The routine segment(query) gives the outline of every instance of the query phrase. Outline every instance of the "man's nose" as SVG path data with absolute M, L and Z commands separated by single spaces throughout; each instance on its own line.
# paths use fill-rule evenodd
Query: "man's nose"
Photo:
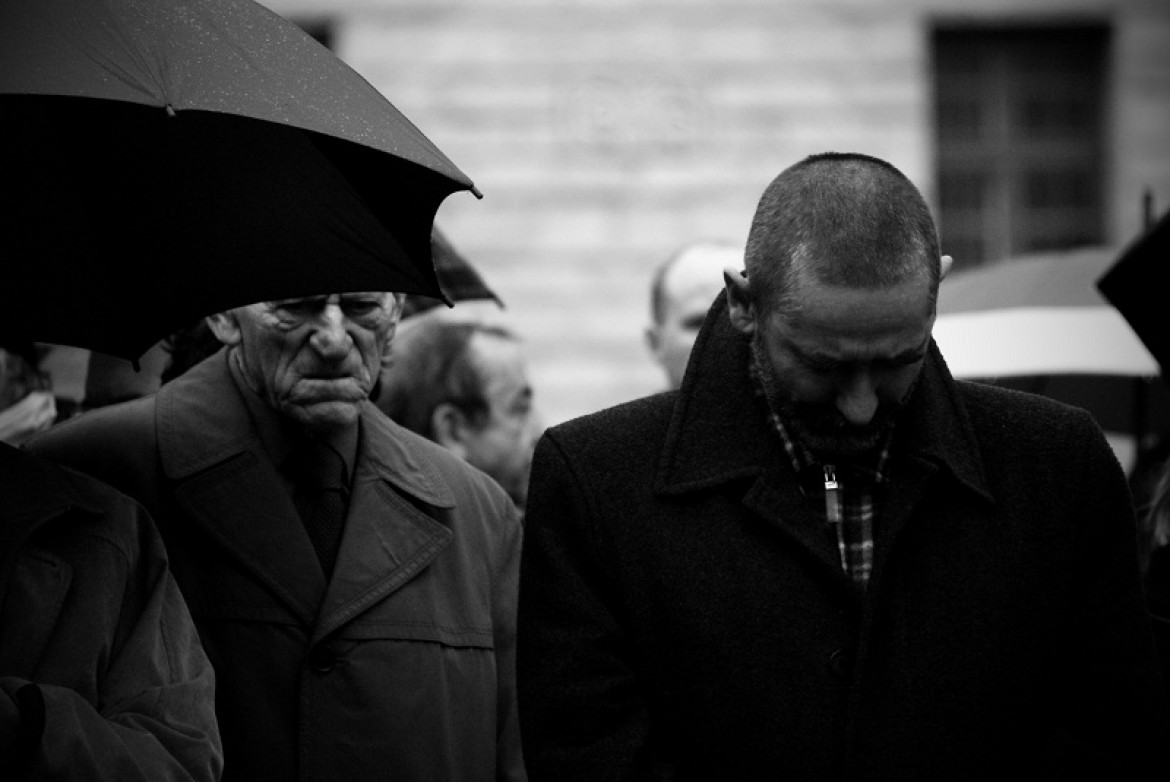
M 347 355 L 351 346 L 351 339 L 346 328 L 346 319 L 344 313 L 339 305 L 329 302 L 324 308 L 315 326 L 311 339 L 314 348 L 324 356 L 330 356 Z
M 836 402 L 837 409 L 852 425 L 861 426 L 868 424 L 873 418 L 879 406 L 879 402 L 874 382 L 868 372 L 858 371 L 849 378 L 844 386 L 840 388 Z

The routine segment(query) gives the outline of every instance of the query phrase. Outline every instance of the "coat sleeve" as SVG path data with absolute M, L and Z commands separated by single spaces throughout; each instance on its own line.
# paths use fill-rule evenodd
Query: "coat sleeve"
M 113 508 L 125 514 L 106 527 L 129 539 L 124 546 L 102 545 L 106 539 L 92 539 L 78 550 L 93 553 L 66 559 L 73 571 L 71 588 L 57 619 L 46 655 L 29 677 L 5 676 L 0 684 L 20 706 L 23 732 L 34 742 L 22 752 L 23 762 L 15 779 L 158 780 L 217 780 L 222 770 L 222 753 L 214 709 L 214 677 L 187 609 L 169 570 L 162 544 L 145 510 L 123 497 Z
M 613 579 L 606 578 L 606 557 L 594 526 L 589 490 L 579 478 L 552 431 L 540 440 L 534 458 L 526 516 L 519 605 L 518 676 L 522 727 L 530 779 L 534 781 L 659 779 L 650 743 L 650 716 L 630 642 L 620 621 L 620 592 Z

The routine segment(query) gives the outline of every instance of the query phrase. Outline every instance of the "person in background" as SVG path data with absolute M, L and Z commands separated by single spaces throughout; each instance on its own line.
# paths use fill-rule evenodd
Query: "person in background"
M 60 779 L 160 782 L 185 780 L 211 782 L 220 778 L 222 750 L 214 712 L 214 674 L 168 566 L 167 557 L 153 523 L 142 506 L 94 479 L 57 466 L 8 445 L 0 444 L 0 768 L 8 781 Z
M 383 778 L 390 770 L 400 780 L 524 780 L 514 682 L 514 625 L 521 529 L 515 507 L 498 485 L 445 450 L 387 419 L 368 399 L 391 344 L 404 301 L 399 293 L 349 292 L 257 303 L 213 315 L 207 323 L 224 347 L 162 386 L 156 394 L 89 412 L 46 431 L 29 444 L 35 452 L 105 480 L 145 504 L 160 528 L 177 578 L 217 677 L 216 710 L 224 746 L 225 780 L 351 780 Z
M 1164 771 L 1170 719 L 1138 573 L 1134 511 L 1123 472 L 1090 414 L 1037 396 L 952 379 L 931 335 L 940 280 L 952 262 L 940 252 L 935 224 L 918 189 L 893 165 L 864 154 L 827 153 L 806 158 L 777 175 L 761 197 L 747 242 L 744 268 L 725 269 L 725 288 L 706 316 L 681 387 L 551 427 L 536 446 L 530 487 L 520 592 L 518 677 L 525 752 L 532 780 L 630 780 L 1073 779 L 1142 779 Z
M 51 426 L 56 420 L 58 411 L 49 376 L 40 370 L 37 349 L 35 344 L 8 339 L 0 347 L 0 442 L 16 446 L 21 445 L 34 434 Z
M 543 427 L 529 378 L 521 344 L 512 331 L 482 322 L 444 319 L 439 311 L 415 316 L 405 323 L 393 347 L 390 366 L 384 371 L 377 406 L 395 421 L 435 442 L 494 478 L 522 511 L 526 501 L 532 453 Z
M 646 343 L 654 359 L 661 367 L 666 377 L 668 388 L 676 389 L 681 385 L 693 343 L 712 301 L 721 289 L 723 268 L 742 263 L 742 248 L 724 240 L 698 240 L 683 246 L 657 267 L 652 277 L 650 303 L 651 323 L 645 330 Z

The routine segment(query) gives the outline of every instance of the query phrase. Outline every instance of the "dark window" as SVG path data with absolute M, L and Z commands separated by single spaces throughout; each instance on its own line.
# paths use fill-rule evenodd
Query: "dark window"
M 934 31 L 935 109 L 938 143 L 939 220 L 943 251 L 953 255 L 959 267 L 1030 252 L 1104 242 L 1104 127 L 1107 27 L 1089 24 L 1058 27 L 939 27 Z

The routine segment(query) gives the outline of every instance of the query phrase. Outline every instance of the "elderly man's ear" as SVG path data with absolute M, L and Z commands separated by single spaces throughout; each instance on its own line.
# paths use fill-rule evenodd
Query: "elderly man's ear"
M 940 259 L 940 275 L 939 277 L 940 281 L 946 278 L 947 275 L 951 269 L 953 264 L 953 258 L 948 255 L 942 255 Z
M 226 345 L 233 346 L 239 343 L 241 339 L 241 331 L 235 310 L 213 314 L 205 319 L 212 332 L 220 342 Z

